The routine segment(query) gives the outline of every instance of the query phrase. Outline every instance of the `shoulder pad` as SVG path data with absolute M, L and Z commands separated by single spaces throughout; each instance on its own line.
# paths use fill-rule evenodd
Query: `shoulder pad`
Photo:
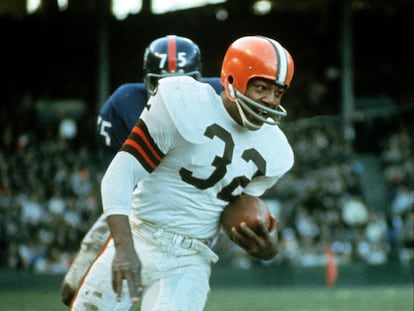
M 205 142 L 204 132 L 207 126 L 216 118 L 217 110 L 214 106 L 221 100 L 214 90 L 207 84 L 201 83 L 190 77 L 184 76 L 170 77 L 159 80 L 158 90 L 157 91 L 169 113 L 180 135 L 186 140 L 197 144 Z

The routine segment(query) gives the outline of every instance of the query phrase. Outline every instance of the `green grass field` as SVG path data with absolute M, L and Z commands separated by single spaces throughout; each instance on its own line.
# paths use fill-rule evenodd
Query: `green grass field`
M 328 289 L 323 287 L 315 288 L 285 288 L 279 287 L 250 289 L 222 288 L 212 289 L 205 311 L 413 311 L 413 286 L 402 286 L 400 287 L 364 287 Z M 0 309 L 7 311 L 54 311 L 67 310 L 60 301 L 58 291 L 48 290 L 43 291 L 39 289 L 30 291 L 24 290 L 0 291 Z

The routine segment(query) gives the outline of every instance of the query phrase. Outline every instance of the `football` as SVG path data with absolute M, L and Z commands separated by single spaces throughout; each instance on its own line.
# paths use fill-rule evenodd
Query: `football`
M 245 222 L 249 228 L 258 233 L 258 219 L 264 219 L 269 229 L 271 225 L 271 213 L 267 206 L 260 198 L 248 195 L 240 195 L 239 197 L 225 207 L 221 215 L 221 223 L 222 227 L 229 237 L 232 227 L 240 228 L 240 223 Z

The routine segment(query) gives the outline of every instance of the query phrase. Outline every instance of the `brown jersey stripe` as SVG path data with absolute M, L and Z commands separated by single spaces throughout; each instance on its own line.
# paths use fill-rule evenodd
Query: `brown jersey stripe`
M 121 150 L 126 151 L 130 153 L 145 167 L 147 171 L 152 171 L 156 168 L 159 163 L 154 163 L 147 155 L 137 142 L 129 138 L 124 142 L 124 144 L 121 149 Z
M 145 160 L 140 153 L 138 153 L 136 149 L 129 145 L 125 144 L 124 144 L 121 149 L 123 151 L 125 151 L 129 153 L 135 157 L 141 164 L 148 173 L 150 173 L 155 169 L 149 165 Z
M 141 127 L 139 127 L 135 126 L 132 131 L 133 133 L 137 134 L 145 145 L 149 150 L 150 153 L 159 161 L 161 161 L 164 156 L 164 154 L 159 150 L 157 146 L 154 142 L 149 135 L 147 131 L 144 132 Z M 145 125 L 142 121 L 142 125 L 145 126 Z M 146 126 L 145 129 L 146 130 Z
M 139 120 L 129 136 L 121 148 L 121 150 L 131 153 L 143 166 L 148 172 L 152 172 L 159 164 L 165 155 L 161 152 L 151 137 L 144 122 Z

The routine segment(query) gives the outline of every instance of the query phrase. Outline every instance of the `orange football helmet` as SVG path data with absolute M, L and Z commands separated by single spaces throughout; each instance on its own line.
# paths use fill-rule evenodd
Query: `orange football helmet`
M 248 113 L 260 121 L 273 125 L 277 124 L 280 118 L 287 115 L 286 110 L 281 106 L 277 109 L 272 109 L 263 104 L 250 99 L 244 95 L 246 91 L 248 83 L 252 78 L 264 78 L 273 81 L 277 85 L 286 88 L 290 85 L 294 72 L 294 63 L 293 59 L 287 50 L 278 42 L 270 38 L 262 36 L 246 36 L 234 41 L 227 50 L 222 64 L 221 75 L 221 83 L 229 100 L 242 107 Z M 264 118 L 257 112 L 257 109 L 265 111 L 268 117 Z

